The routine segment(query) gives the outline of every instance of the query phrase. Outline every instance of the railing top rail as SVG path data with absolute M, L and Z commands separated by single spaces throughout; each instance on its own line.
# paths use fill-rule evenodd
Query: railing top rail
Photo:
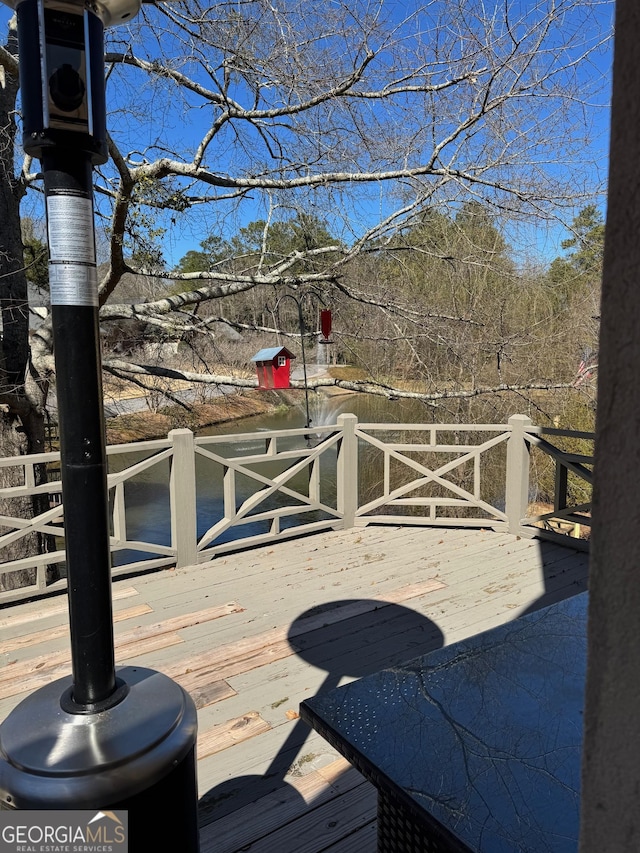
M 107 445 L 106 450 L 107 455 L 116 455 L 129 453 L 162 450 L 170 448 L 173 444 L 168 438 L 133 442 L 114 445 Z M 36 465 L 45 463 L 58 462 L 60 458 L 60 451 L 56 450 L 37 454 L 19 455 L 7 457 L 0 457 L 0 468 L 24 465 Z
M 0 467 L 11 467 L 29 465 L 34 465 L 51 462 L 57 462 L 60 458 L 60 451 L 51 451 L 44 453 L 12 456 L 0 458 Z
M 595 440 L 595 433 L 591 432 L 542 426 L 532 426 L 525 427 L 525 432 L 534 435 L 541 435 L 561 437 L 576 438 L 591 440 Z
M 512 430 L 509 424 L 386 423 L 358 422 L 358 429 L 373 432 L 377 431 L 454 432 L 499 432 Z M 312 424 L 310 428 L 303 427 L 291 429 L 268 430 L 195 437 L 196 444 L 235 442 L 257 439 L 293 436 L 305 436 L 310 433 L 317 435 L 324 435 L 340 430 L 340 424 L 336 423 L 318 425 Z M 172 443 L 169 438 L 149 440 L 107 445 L 106 450 L 107 455 L 115 455 L 139 452 L 151 452 L 170 448 Z M 44 453 L 0 458 L 0 467 L 7 467 L 55 462 L 59 460 L 60 451 L 49 451 Z M 533 436 L 552 436 L 593 440 L 596 433 L 542 426 L 531 425 L 524 428 L 526 433 Z
M 230 433 L 218 435 L 204 436 L 199 436 L 195 438 L 195 444 L 200 445 L 212 443 L 218 443 L 239 442 L 253 440 L 262 440 L 270 438 L 291 437 L 326 434 L 335 432 L 341 429 L 339 425 L 335 423 L 322 425 L 289 429 L 289 428 L 274 430 L 255 431 L 242 433 Z
M 433 430 L 440 431 L 453 431 L 460 432 L 464 431 L 475 432 L 489 431 L 496 432 L 502 432 L 511 431 L 510 424 L 436 424 L 412 423 L 408 424 L 398 423 L 358 423 L 358 429 L 365 431 L 429 431 Z
M 107 455 L 111 455 L 135 452 L 140 451 L 149 451 L 162 450 L 172 447 L 171 439 L 165 438 L 163 439 L 158 439 L 142 441 L 138 441 L 121 444 L 107 445 L 106 450 Z

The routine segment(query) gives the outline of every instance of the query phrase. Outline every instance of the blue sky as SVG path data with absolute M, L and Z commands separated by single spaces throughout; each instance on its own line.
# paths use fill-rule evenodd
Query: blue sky
M 195 140 L 202 131 L 207 117 L 202 109 L 203 125 L 198 125 L 198 111 L 186 113 L 187 104 L 179 104 L 169 96 L 141 85 L 136 89 L 135 85 L 123 93 L 122 103 L 118 103 L 118 91 L 110 87 L 108 107 L 112 114 L 110 124 L 117 127 L 121 122 L 120 105 L 136 111 L 140 119 L 136 121 L 135 112 L 127 117 L 130 141 L 128 149 L 141 162 L 150 150 L 152 158 L 158 156 L 163 144 Z M 170 268 L 188 249 L 197 248 L 210 226 L 230 236 L 249 221 L 266 217 L 265 200 L 256 198 L 238 210 L 218 205 L 215 215 L 202 217 L 199 210 L 192 215 L 168 216 L 165 221 L 168 229 L 162 241 L 165 260 Z M 591 178 L 593 185 L 605 185 L 607 166 L 611 46 L 606 47 L 594 53 L 581 72 L 586 80 L 600 74 L 604 82 L 601 92 L 584 111 L 584 122 L 587 129 L 583 163 L 590 163 L 591 175 L 580 174 L 576 164 L 576 182 Z M 559 253 L 559 242 L 566 237 L 566 231 L 558 222 L 535 226 L 519 224 L 511 229 L 508 236 L 518 249 L 517 256 L 550 259 Z M 389 188 L 380 186 L 359 194 L 357 200 L 342 196 L 340 204 L 344 206 L 345 220 L 365 217 L 373 223 L 390 209 L 390 204 L 398 202 L 398 192 L 389 194 Z M 609 30 L 613 6 L 611 2 L 604 2 L 594 7 L 591 38 Z M 212 155 L 210 167 L 223 171 L 230 159 L 239 155 L 231 149 L 233 140 L 228 136 Z M 313 211 L 316 197 L 319 215 L 326 215 L 327 208 L 319 192 L 307 191 L 304 201 L 305 209 Z M 384 3 L 383 10 L 392 20 L 406 13 L 411 4 L 393 1 Z M 512 4 L 515 10 L 529 10 L 538 3 L 517 0 Z M 125 43 L 128 36 L 126 29 L 120 28 L 109 33 Z M 2 24 L 7 20 L 11 11 L 2 6 L 0 17 Z M 340 236 L 349 240 L 348 221 Z M 581 41 L 574 32 L 576 56 Z M 567 168 L 558 162 L 550 171 Z M 416 16 L 413 24 L 418 27 L 420 18 Z M 566 33 L 570 32 L 570 21 L 568 17 Z M 335 218 L 335 228 L 342 227 Z M 570 213 L 565 211 L 565 219 L 570 218 Z M 432 11 L 439 4 L 431 3 Z M 171 219 L 176 220 L 176 226 L 172 227 Z

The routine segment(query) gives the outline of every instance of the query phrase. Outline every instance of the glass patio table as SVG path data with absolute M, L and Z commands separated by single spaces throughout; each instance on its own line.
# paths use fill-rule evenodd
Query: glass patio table
M 378 788 L 378 849 L 381 853 L 449 851 L 576 853 L 578 846 L 581 747 L 586 660 L 586 592 L 470 638 L 302 702 L 301 716 Z

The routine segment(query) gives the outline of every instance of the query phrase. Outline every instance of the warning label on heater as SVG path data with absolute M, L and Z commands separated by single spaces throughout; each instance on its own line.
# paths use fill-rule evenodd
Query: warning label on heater
M 95 267 L 80 264 L 50 263 L 49 268 L 50 295 L 52 305 L 64 305 L 98 307 L 98 300 L 97 276 Z
M 70 195 L 58 195 L 47 198 L 47 218 L 50 260 L 95 264 L 95 245 L 93 219 L 93 207 L 91 199 Z

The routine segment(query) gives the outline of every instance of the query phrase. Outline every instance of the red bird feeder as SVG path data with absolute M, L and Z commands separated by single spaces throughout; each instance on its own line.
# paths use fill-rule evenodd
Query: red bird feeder
M 320 323 L 323 339 L 319 340 L 319 343 L 326 344 L 331 343 L 330 337 L 332 325 L 332 313 L 330 309 L 322 309 L 320 312 Z

